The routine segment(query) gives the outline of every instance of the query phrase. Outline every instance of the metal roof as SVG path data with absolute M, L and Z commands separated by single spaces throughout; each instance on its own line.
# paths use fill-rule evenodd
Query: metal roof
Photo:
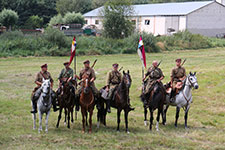
M 186 2 L 168 3 L 149 4 L 135 5 L 133 5 L 134 11 L 135 12 L 133 16 L 147 16 L 166 15 L 186 15 L 209 4 L 213 3 L 215 1 L 195 1 L 193 2 Z M 89 12 L 84 14 L 85 17 L 93 17 L 102 16 L 100 12 L 103 10 L 103 7 L 99 7 L 99 8 L 93 10 Z

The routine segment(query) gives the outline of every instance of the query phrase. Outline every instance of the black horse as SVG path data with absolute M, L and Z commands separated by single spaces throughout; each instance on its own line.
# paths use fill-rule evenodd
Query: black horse
M 154 84 L 154 88 L 151 91 L 147 97 L 149 97 L 146 104 L 144 104 L 144 111 L 145 121 L 145 125 L 147 125 L 147 110 L 149 107 L 150 115 L 150 124 L 149 129 L 152 130 L 153 118 L 153 113 L 155 109 L 158 109 L 158 112 L 156 120 L 157 120 L 156 127 L 157 132 L 159 130 L 158 125 L 159 127 L 160 113 L 162 116 L 162 118 L 164 118 L 163 107 L 164 104 L 166 99 L 166 94 L 165 89 L 161 83 L 157 82 Z M 145 98 L 142 93 L 141 99 L 144 103 L 144 98 Z M 164 122 L 163 120 L 163 125 L 165 125 Z
M 128 128 L 128 113 L 131 111 L 129 105 L 129 89 L 131 85 L 132 81 L 131 77 L 128 70 L 126 74 L 123 70 L 123 77 L 121 82 L 116 90 L 115 89 L 114 96 L 113 95 L 114 99 L 110 101 L 110 106 L 117 109 L 117 131 L 121 130 L 119 129 L 120 123 L 120 119 L 121 111 L 124 110 L 125 124 L 126 128 L 126 132 L 129 133 Z M 106 100 L 103 98 L 101 98 L 100 101 L 102 107 L 98 111 L 97 120 L 98 118 L 98 124 L 99 126 L 99 121 L 105 125 L 106 125 L 106 114 L 107 114 L 105 106 Z

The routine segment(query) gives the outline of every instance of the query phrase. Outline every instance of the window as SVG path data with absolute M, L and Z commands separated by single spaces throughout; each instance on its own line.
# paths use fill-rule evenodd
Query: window
M 131 21 L 133 25 L 136 25 L 136 20 L 133 20 Z
M 88 24 L 88 20 L 85 20 L 85 24 Z
M 95 24 L 99 25 L 97 24 L 99 24 L 99 20 L 95 20 Z
M 145 20 L 145 25 L 150 25 L 150 20 Z

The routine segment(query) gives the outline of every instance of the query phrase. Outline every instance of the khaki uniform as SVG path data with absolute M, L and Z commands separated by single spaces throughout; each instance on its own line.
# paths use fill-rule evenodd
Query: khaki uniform
M 172 86 L 173 89 L 175 89 L 177 82 L 181 79 L 179 78 L 184 78 L 182 77 L 186 76 L 186 72 L 184 67 L 176 67 L 172 69 L 171 73 L 171 77 L 173 81 Z
M 44 79 L 50 79 L 50 82 L 53 83 L 54 81 L 51 76 L 51 75 L 48 71 L 44 72 L 42 72 L 40 71 L 36 76 L 35 83 L 37 81 L 42 83 L 44 77 Z M 34 89 L 32 93 L 33 96 L 34 94 L 40 87 L 38 84 Z
M 152 89 L 154 84 L 158 81 L 157 80 L 164 76 L 160 68 L 151 67 L 151 69 L 150 67 L 145 75 L 146 77 L 149 76 L 149 79 L 148 79 L 144 93 L 145 94 L 149 93 Z
M 86 74 L 90 77 L 91 80 L 92 78 L 96 79 L 95 71 L 91 68 L 87 68 L 89 69 L 83 69 L 80 71 L 79 78 L 82 79 L 83 75 Z M 94 95 L 97 96 L 95 95 L 99 94 L 99 92 L 95 86 L 95 83 L 93 82 L 89 84 L 91 85 L 90 86 L 92 90 Z M 81 92 L 82 85 L 81 87 L 80 85 L 77 91 L 76 89 L 76 94 L 80 94 Z
M 111 98 L 113 93 L 114 93 L 115 90 L 117 86 L 121 83 L 122 79 L 122 74 L 118 71 L 114 71 L 114 70 L 110 72 L 109 71 L 106 83 L 107 86 L 109 86 L 109 92 L 108 97 Z
M 68 69 L 64 68 L 61 70 L 61 72 L 58 78 L 58 79 L 67 78 L 73 77 L 73 69 L 69 68 Z

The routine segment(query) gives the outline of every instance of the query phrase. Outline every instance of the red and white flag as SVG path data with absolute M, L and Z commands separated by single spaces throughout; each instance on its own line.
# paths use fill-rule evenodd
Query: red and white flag
M 76 38 L 74 36 L 72 43 L 71 50 L 71 54 L 69 63 L 70 65 L 75 55 L 76 51 Z
M 137 52 L 141 60 L 143 67 L 144 68 L 146 68 L 146 59 L 144 45 L 142 38 L 142 36 L 140 36 L 138 47 Z

